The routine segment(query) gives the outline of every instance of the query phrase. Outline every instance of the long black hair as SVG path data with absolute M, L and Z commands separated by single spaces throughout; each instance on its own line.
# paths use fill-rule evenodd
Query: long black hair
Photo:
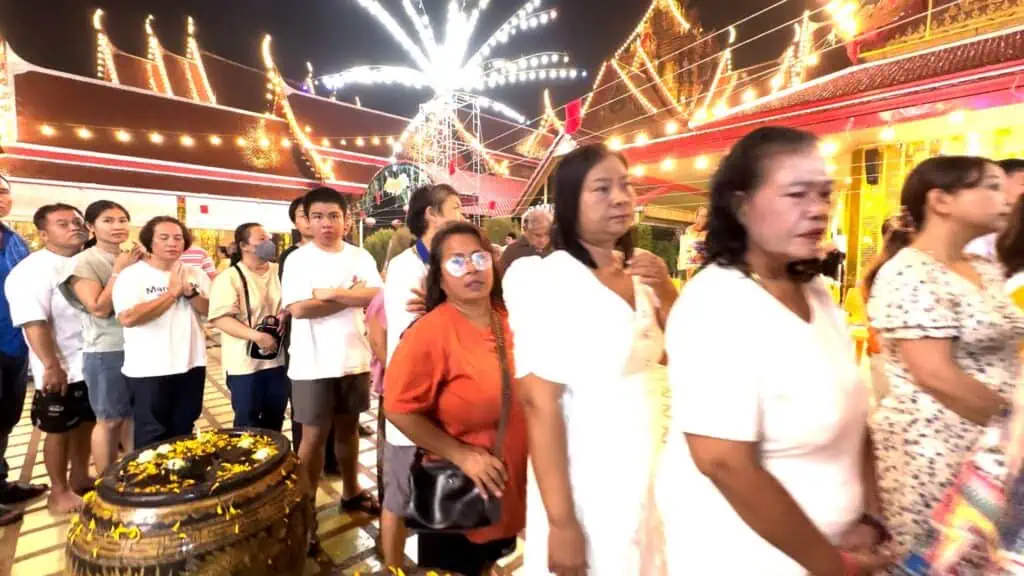
M 230 264 L 234 265 L 241 261 L 242 256 L 241 243 L 249 243 L 253 228 L 261 226 L 259 223 L 249 222 L 241 225 L 237 227 L 234 233 L 233 242 L 236 250 L 230 256 Z
M 622 154 L 611 150 L 603 144 L 593 144 L 580 147 L 570 152 L 560 161 L 553 174 L 555 206 L 554 215 L 555 224 L 551 232 L 551 240 L 553 248 L 564 250 L 589 268 L 594 269 L 597 265 L 590 253 L 580 241 L 578 228 L 580 204 L 580 199 L 587 174 L 598 164 L 609 157 L 618 158 L 628 170 L 628 162 Z M 633 230 L 631 229 L 616 242 L 615 248 L 623 252 L 626 262 L 631 259 L 634 247 Z
M 105 212 L 109 210 L 119 210 L 130 220 L 130 213 L 123 206 L 116 202 L 108 200 L 97 200 L 88 205 L 83 216 L 84 221 L 89 225 L 94 226 L 97 219 Z M 83 246 L 83 249 L 91 248 L 97 244 L 97 240 L 94 233 L 93 233 Z
M 705 244 L 706 258 L 705 265 L 712 264 L 738 269 L 748 272 L 745 258 L 748 248 L 749 234 L 737 216 L 737 212 L 743 201 L 755 192 L 763 183 L 770 160 L 779 154 L 802 152 L 814 148 L 819 140 L 811 133 L 787 127 L 768 126 L 759 128 L 749 133 L 733 146 L 729 153 L 723 158 L 711 181 L 710 194 L 710 206 Z M 791 274 L 804 277 L 805 273 L 791 270 Z
M 482 250 L 491 251 L 492 255 L 492 264 L 493 284 L 490 294 L 491 304 L 496 309 L 504 309 L 501 277 L 497 264 L 498 259 L 494 256 L 491 244 L 485 234 L 476 226 L 468 222 L 450 222 L 441 228 L 435 235 L 431 243 L 426 282 L 425 305 L 427 313 L 448 300 L 442 286 L 443 267 L 442 256 L 442 249 L 448 238 L 455 236 L 469 236 L 478 240 Z
M 897 253 L 911 243 L 914 237 L 914 229 L 909 217 L 905 212 L 887 219 L 883 224 L 881 230 L 883 241 L 882 252 L 877 256 L 864 276 L 863 281 L 864 290 L 863 297 L 865 301 L 870 297 L 870 292 L 882 266 Z

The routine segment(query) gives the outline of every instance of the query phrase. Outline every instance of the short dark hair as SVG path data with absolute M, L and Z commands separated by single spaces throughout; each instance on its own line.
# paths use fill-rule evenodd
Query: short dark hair
M 447 295 L 443 290 L 441 281 L 443 268 L 442 255 L 442 248 L 447 239 L 453 236 L 470 236 L 476 238 L 479 242 L 482 250 L 491 251 L 492 245 L 485 233 L 472 223 L 463 221 L 449 222 L 441 228 L 432 239 L 427 274 L 425 282 L 425 307 L 428 312 L 447 301 Z M 490 295 L 492 306 L 498 309 L 504 309 L 501 275 L 498 266 L 498 259 L 492 256 L 492 271 L 494 280 Z
M 458 192 L 451 186 L 447 184 L 429 184 L 418 187 L 411 195 L 408 204 L 408 210 L 406 222 L 414 237 L 419 238 L 427 232 L 426 211 L 430 208 L 440 211 L 445 201 L 451 196 L 457 196 Z
M 618 152 L 613 151 L 603 144 L 591 144 L 576 149 L 568 153 L 558 164 L 552 177 L 555 189 L 555 225 L 551 234 L 552 247 L 566 251 L 576 259 L 591 269 L 596 269 L 597 265 L 590 253 L 580 241 L 578 227 L 580 201 L 586 176 L 596 165 L 609 157 L 618 158 L 628 170 L 629 165 L 625 156 Z M 632 258 L 633 248 L 632 228 L 616 242 L 616 248 L 624 253 L 626 261 Z
M 1005 172 L 1009 176 L 1011 176 L 1018 172 L 1024 171 L 1024 159 L 1018 158 L 1009 158 L 998 161 L 997 163 Z
M 184 241 L 184 250 L 188 250 L 192 244 L 192 236 L 188 228 L 182 222 L 175 218 L 170 216 L 157 216 L 148 221 L 139 232 L 139 240 L 148 253 L 152 253 L 152 244 L 156 226 L 162 223 L 172 223 L 178 225 L 181 230 Z
M 292 200 L 289 206 L 288 212 L 290 220 L 294 225 L 296 222 L 296 212 L 301 206 L 305 212 L 304 204 L 305 194 Z
M 510 232 L 506 234 L 506 238 L 512 239 L 513 240 L 517 239 L 517 236 L 515 232 Z
M 43 231 L 46 227 L 49 216 L 54 213 L 64 211 L 72 211 L 81 215 L 81 211 L 75 207 L 65 203 L 55 203 L 42 206 L 33 214 L 33 224 L 38 231 Z
M 706 264 L 717 264 L 724 267 L 737 268 L 747 272 L 745 258 L 748 248 L 749 234 L 737 215 L 738 197 L 752 195 L 763 183 L 770 161 L 778 155 L 795 153 L 814 148 L 818 141 L 817 137 L 809 132 L 781 126 L 765 126 L 752 131 L 739 140 L 721 161 L 711 181 L 706 242 Z
M 311 206 L 316 203 L 334 204 L 340 207 L 341 211 L 347 215 L 348 213 L 348 203 L 344 196 L 336 190 L 328 187 L 320 187 L 312 190 L 303 197 L 302 207 L 307 217 L 309 216 Z

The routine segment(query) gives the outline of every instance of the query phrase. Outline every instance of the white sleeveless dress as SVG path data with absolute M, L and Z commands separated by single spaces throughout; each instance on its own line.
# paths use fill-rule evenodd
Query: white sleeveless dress
M 659 364 L 664 354 L 664 337 L 657 321 L 657 303 L 651 289 L 635 282 L 635 310 L 594 276 L 593 272 L 564 252 L 557 252 L 542 260 L 535 257 L 517 262 L 506 277 L 504 285 L 511 326 L 516 335 L 516 364 L 519 377 L 529 373 L 566 386 L 562 407 L 566 424 L 570 479 L 577 513 L 587 538 L 590 575 L 657 575 L 661 548 L 660 521 L 653 502 L 653 476 L 657 468 L 657 457 L 668 419 L 665 413 L 667 387 L 664 367 Z M 531 465 L 528 478 L 526 539 L 523 574 L 535 576 L 548 575 L 548 520 Z

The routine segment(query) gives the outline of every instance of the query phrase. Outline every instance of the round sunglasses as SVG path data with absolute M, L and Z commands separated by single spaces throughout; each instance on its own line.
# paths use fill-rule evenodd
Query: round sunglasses
M 448 258 L 444 263 L 445 270 L 454 278 L 461 278 L 470 272 L 470 265 L 474 270 L 483 271 L 489 269 L 493 263 L 493 258 L 490 252 L 481 250 L 473 253 L 468 256 L 462 255 L 455 255 Z

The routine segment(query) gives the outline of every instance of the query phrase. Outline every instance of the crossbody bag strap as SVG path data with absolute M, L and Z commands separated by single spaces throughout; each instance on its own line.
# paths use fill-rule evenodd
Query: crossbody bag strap
M 502 404 L 495 445 L 492 453 L 497 459 L 501 460 L 503 452 L 505 438 L 512 402 L 512 388 L 511 381 L 512 377 L 509 367 L 505 343 L 505 336 L 503 323 L 496 312 L 492 316 L 492 329 L 496 342 L 496 349 L 500 366 L 502 383 Z
M 241 281 L 244 298 L 245 302 L 247 319 L 247 326 L 252 328 L 250 299 L 247 281 L 237 262 L 231 266 L 236 270 Z

